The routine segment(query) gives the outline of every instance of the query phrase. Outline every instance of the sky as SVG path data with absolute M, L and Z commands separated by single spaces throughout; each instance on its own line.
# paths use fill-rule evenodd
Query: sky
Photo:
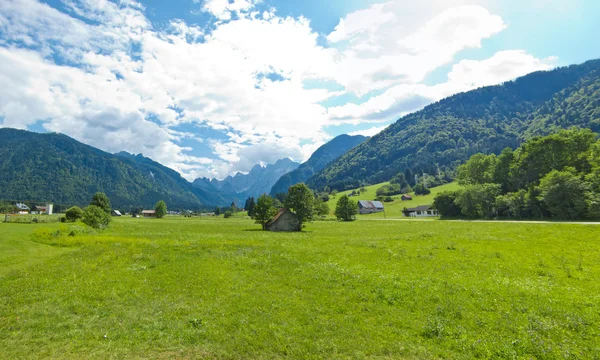
M 220 178 L 286 157 L 302 163 L 320 146 L 340 134 L 374 135 L 404 115 L 456 93 L 511 80 L 528 73 L 600 58 L 600 47 L 595 46 L 600 29 L 600 2 L 593 0 L 393 0 L 389 1 L 359 0 L 169 0 L 0 0 L 0 126 L 43 132 L 59 132 L 106 151 L 140 153 L 180 172 L 188 181 L 199 177 Z

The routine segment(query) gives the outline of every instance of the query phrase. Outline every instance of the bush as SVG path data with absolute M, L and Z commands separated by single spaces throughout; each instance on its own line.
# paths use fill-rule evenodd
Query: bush
M 345 221 L 351 221 L 355 220 L 355 216 L 357 212 L 357 203 L 349 198 L 348 196 L 344 195 L 339 199 L 336 208 L 335 215 L 338 220 Z
M 228 218 L 232 217 L 233 213 L 231 210 L 227 210 L 226 212 L 225 210 L 224 217 L 224 218 Z
M 420 183 L 415 186 L 414 191 L 416 195 L 429 195 L 431 192 L 431 190 L 422 184 Z
M 390 184 L 381 187 L 376 190 L 376 195 L 379 196 L 390 196 L 397 195 L 402 193 L 402 189 L 400 184 Z
M 156 215 L 157 218 L 162 218 L 166 215 L 167 211 L 167 207 L 166 203 L 162 200 L 161 200 L 159 201 L 158 201 L 155 207 Z
M 444 192 L 437 194 L 434 200 L 433 206 L 438 210 L 439 214 L 443 217 L 455 217 L 461 215 L 461 209 L 456 205 L 455 201 L 458 195 L 458 192 Z
M 98 193 L 94 194 L 93 198 L 90 204 L 91 205 L 99 207 L 105 212 L 108 214 L 112 213 L 111 212 L 111 206 L 110 201 L 105 193 L 100 192 L 96 192 Z
M 76 206 L 73 206 L 67 210 L 65 214 L 66 220 L 67 221 L 71 222 L 75 222 L 81 219 L 82 219 L 84 211 L 80 208 Z
M 106 213 L 103 209 L 97 206 L 93 205 L 89 205 L 83 212 L 82 222 L 93 228 L 98 229 L 102 229 L 109 225 L 110 219 L 110 215 Z

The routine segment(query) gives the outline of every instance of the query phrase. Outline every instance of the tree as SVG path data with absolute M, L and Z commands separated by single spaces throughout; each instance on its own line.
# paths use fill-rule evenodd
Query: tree
M 464 164 L 458 167 L 457 172 L 457 179 L 460 185 L 472 185 L 492 183 L 494 179 L 494 174 L 498 160 L 496 155 L 475 154 Z
M 567 168 L 563 171 L 553 170 L 542 179 L 539 186 L 540 192 L 538 198 L 554 217 L 567 219 L 576 219 L 584 217 L 587 211 L 586 195 L 587 189 L 587 185 L 576 175 L 574 168 Z
M 530 216 L 530 209 L 528 205 L 527 195 L 527 191 L 521 189 L 519 191 L 498 196 L 495 202 L 495 206 L 498 211 L 500 215 L 505 216 L 512 218 L 521 218 L 525 217 Z
M 73 206 L 66 211 L 65 216 L 67 221 L 71 222 L 75 222 L 78 220 L 82 219 L 84 211 L 80 208 L 76 206 Z
M 236 206 L 235 201 L 231 203 L 231 207 L 230 208 L 232 213 L 237 213 L 238 211 L 237 207 Z
M 334 190 L 330 193 L 331 195 L 335 200 L 336 196 L 337 198 L 338 192 L 337 190 Z
M 224 212 L 224 218 L 229 218 L 233 216 L 233 212 L 230 210 L 228 210 Z
M 401 188 L 405 187 L 409 185 L 406 179 L 406 177 L 404 173 L 402 172 L 400 172 L 390 179 L 389 183 L 392 184 L 397 184 Z
M 82 221 L 85 224 L 93 228 L 98 229 L 102 229 L 109 225 L 110 219 L 110 215 L 101 208 L 95 205 L 88 205 L 83 212 Z
M 214 212 L 216 216 L 219 216 L 221 214 L 221 210 L 219 206 L 216 206 Z
M 255 201 L 254 197 L 250 197 L 246 200 L 244 208 L 246 210 L 249 217 L 253 217 L 253 213 L 255 205 Z
M 110 201 L 104 192 L 98 192 L 96 193 L 95 193 L 90 204 L 96 206 L 100 208 L 108 214 L 112 213 L 111 212 L 111 206 Z
M 166 215 L 167 211 L 167 207 L 166 203 L 162 200 L 161 200 L 157 202 L 155 206 L 156 217 L 158 218 L 162 218 Z
M 505 193 L 509 191 L 512 187 L 511 165 L 514 160 L 514 151 L 509 148 L 505 148 L 502 152 L 498 157 L 494 170 L 493 175 L 493 182 L 501 185 L 502 192 Z
M 335 213 L 336 218 L 341 221 L 351 221 L 355 220 L 355 218 L 357 211 L 357 203 L 351 199 L 346 195 L 340 197 L 336 206 Z
M 419 183 L 414 187 L 414 191 L 416 195 L 427 195 L 431 193 L 431 190 L 427 188 L 424 184 L 420 183 Z
M 313 193 L 304 182 L 290 187 L 288 191 L 288 195 L 285 202 L 285 207 L 294 211 L 299 219 L 301 229 L 304 223 L 312 221 L 314 216 L 314 197 Z
M 441 192 L 436 195 L 434 199 L 433 206 L 438 210 L 439 214 L 443 217 L 455 217 L 461 215 L 461 210 L 459 206 L 457 206 L 455 202 L 458 195 L 457 192 Z
M 266 194 L 262 194 L 259 198 L 254 208 L 253 214 L 253 218 L 256 224 L 260 224 L 263 230 L 266 230 L 266 224 L 273 218 L 277 211 L 273 204 L 273 198 Z
M 315 212 L 318 216 L 322 217 L 328 215 L 330 211 L 329 205 L 320 198 L 318 197 L 316 198 L 315 199 L 314 206 Z
M 577 172 L 589 172 L 590 164 L 589 160 L 590 152 L 593 152 L 593 147 L 596 140 L 596 135 L 590 129 L 579 129 L 575 128 L 568 130 L 562 130 L 557 133 L 544 137 L 535 138 L 524 143 L 518 151 L 515 157 L 519 161 L 515 161 L 515 166 L 518 170 L 515 175 L 519 188 L 525 188 L 531 185 L 537 185 L 544 176 L 553 170 L 562 171 L 567 167 L 574 167 Z
M 459 192 L 455 202 L 460 208 L 462 213 L 466 216 L 476 218 L 493 217 L 495 208 L 494 207 L 496 197 L 500 194 L 500 184 L 479 184 L 465 187 L 462 191 Z

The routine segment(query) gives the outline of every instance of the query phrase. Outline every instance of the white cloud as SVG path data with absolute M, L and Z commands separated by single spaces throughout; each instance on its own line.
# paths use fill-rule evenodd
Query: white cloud
M 452 70 L 448 75 L 448 82 L 431 86 L 420 84 L 402 84 L 391 87 L 380 95 L 372 97 L 367 101 L 360 104 L 349 103 L 342 106 L 328 108 L 328 115 L 331 122 L 338 124 L 344 123 L 355 124 L 370 122 L 389 122 L 409 113 L 419 110 L 429 104 L 454 94 L 485 86 L 502 83 L 535 71 L 548 70 L 555 67 L 556 58 L 538 59 L 522 50 L 500 51 L 490 58 L 479 61 L 469 60 L 464 60 L 453 66 Z
M 448 75 L 449 82 L 460 84 L 470 87 L 478 87 L 497 84 L 509 80 L 513 79 L 535 71 L 545 70 L 549 70 L 555 67 L 556 58 L 552 57 L 544 59 L 538 59 L 522 50 L 500 51 L 490 58 L 481 61 L 467 60 L 463 60 L 456 64 Z
M 361 96 L 373 90 L 382 89 L 399 84 L 414 84 L 420 82 L 431 72 L 441 66 L 452 62 L 455 55 L 461 50 L 481 47 L 481 41 L 502 31 L 506 26 L 501 18 L 479 5 L 467 5 L 477 1 L 450 0 L 443 2 L 432 0 L 427 0 L 420 2 L 395 1 L 373 5 L 369 8 L 349 14 L 327 37 L 330 42 L 338 51 L 333 77 L 348 90 Z
M 163 28 L 156 29 L 144 15 L 144 7 L 136 1 L 80 0 L 62 0 L 69 12 L 63 12 L 35 0 L 1 0 L 0 5 L 0 118 L 3 126 L 24 128 L 41 120 L 48 130 L 62 132 L 105 150 L 141 153 L 177 170 L 189 179 L 201 175 L 223 177 L 237 171 L 248 171 L 256 163 L 269 163 L 284 157 L 304 161 L 331 136 L 322 130 L 328 125 L 388 122 L 402 114 L 420 109 L 430 102 L 462 90 L 506 80 L 524 73 L 551 66 L 550 59 L 538 59 L 522 51 L 502 52 L 485 61 L 462 61 L 455 65 L 446 84 L 427 86 L 420 83 L 430 72 L 453 61 L 455 54 L 463 49 L 480 47 L 483 40 L 501 31 L 506 26 L 500 17 L 491 13 L 477 0 L 390 1 L 347 15 L 326 38 L 329 44 L 321 47 L 308 19 L 277 16 L 275 9 L 262 10 L 260 0 L 207 0 L 200 3 L 202 8 L 218 20 L 205 28 L 174 19 Z M 376 89 L 383 92 L 360 103 L 325 108 L 321 103 L 332 96 L 350 92 L 363 96 Z M 226 134 L 227 139 L 213 139 L 176 129 L 183 124 L 202 126 Z M 179 144 L 190 139 L 210 146 L 217 160 L 191 155 L 193 149 Z M 341 84 L 342 91 L 305 87 L 308 80 Z M 370 133 L 379 129 L 379 125 L 366 131 Z
M 348 135 L 354 136 L 359 135 L 370 137 L 371 137 L 379 133 L 389 126 L 386 125 L 385 126 L 373 127 L 368 129 L 351 132 Z
M 235 14 L 239 16 L 246 14 L 252 9 L 261 1 L 259 0 L 235 0 L 231 2 L 228 0 L 205 0 L 202 9 L 207 12 L 210 13 L 217 18 L 221 20 L 229 20 L 232 18 L 232 14 Z M 194 0 L 195 4 L 201 1 L 199 0 Z

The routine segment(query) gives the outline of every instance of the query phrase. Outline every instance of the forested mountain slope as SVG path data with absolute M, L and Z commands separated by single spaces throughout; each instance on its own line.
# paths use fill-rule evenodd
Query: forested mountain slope
M 359 135 L 353 136 L 343 134 L 336 137 L 327 143 L 318 148 L 309 159 L 295 170 L 284 175 L 274 184 L 270 192 L 273 195 L 287 192 L 289 187 L 298 183 L 305 182 L 316 173 L 324 168 L 331 162 L 352 148 L 365 141 L 367 137 Z
M 454 168 L 475 153 L 500 153 L 504 147 L 516 148 L 525 140 L 535 135 L 544 135 L 574 125 L 590 128 L 594 131 L 600 131 L 600 60 L 592 60 L 580 65 L 574 65 L 549 71 L 537 72 L 500 85 L 486 87 L 455 95 L 428 106 L 420 111 L 403 117 L 383 131 L 344 154 L 308 181 L 310 188 L 320 189 L 326 186 L 340 190 L 352 188 L 365 184 L 382 182 L 389 179 L 397 172 L 434 174 L 438 169 Z
M 153 207 L 158 200 L 165 200 L 170 208 L 181 208 L 194 209 L 223 204 L 223 200 L 211 193 L 194 187 L 176 172 L 140 155 L 136 156 L 125 153 L 114 155 L 81 143 L 65 135 L 59 134 L 41 134 L 5 128 L 0 130 L 0 198 L 14 200 L 49 201 L 61 204 L 78 205 L 86 205 L 97 191 L 106 192 L 114 208 L 143 207 Z

